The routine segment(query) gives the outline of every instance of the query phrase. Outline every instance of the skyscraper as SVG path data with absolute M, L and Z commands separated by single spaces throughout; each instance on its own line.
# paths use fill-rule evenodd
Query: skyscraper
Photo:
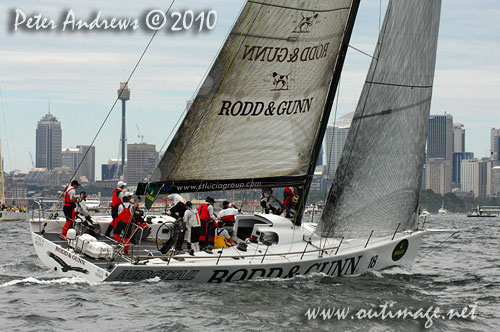
M 87 149 L 88 151 L 90 146 L 77 145 L 77 148 L 68 148 L 62 151 L 62 165 L 69 168 L 74 171 L 80 166 L 75 176 L 77 180 L 84 176 L 89 182 L 95 182 L 95 149 L 94 145 L 87 154 Z
M 465 160 L 462 161 L 461 187 L 462 191 L 474 192 L 474 197 L 486 197 L 491 195 L 492 191 L 492 161 L 488 158 L 484 158 L 480 160 L 477 159 Z
M 141 143 L 137 144 L 128 144 L 127 153 L 127 163 L 125 169 L 125 180 L 129 185 L 133 186 L 151 176 L 158 162 L 158 153 L 156 150 L 156 146 L 152 144 Z
M 444 115 L 429 115 L 429 129 L 427 143 L 427 158 L 441 158 L 451 161 L 453 149 L 453 117 L 449 113 Z
M 452 169 L 450 160 L 439 158 L 428 158 L 426 165 L 426 173 L 425 177 L 426 181 L 426 189 L 431 189 L 433 192 L 438 193 L 443 195 L 447 193 L 451 192 L 451 173 Z
M 491 147 L 492 159 L 495 160 L 500 160 L 500 129 L 491 128 Z
M 62 133 L 61 124 L 56 117 L 49 113 L 48 113 L 37 123 L 36 136 L 36 168 L 46 168 L 49 170 L 62 166 L 62 158 L 61 154 L 62 144 Z
M 329 182 L 333 181 L 335 177 L 335 173 L 339 163 L 341 156 L 348 134 L 354 113 L 352 112 L 336 120 L 335 125 L 331 124 L 328 125 L 326 130 L 324 142 L 325 142 L 325 151 L 327 174 Z
M 453 153 L 458 152 L 465 152 L 465 132 L 464 125 L 459 123 L 454 123 L 453 126 Z
M 454 152 L 453 154 L 452 167 L 452 171 L 453 173 L 452 178 L 452 182 L 456 184 L 462 183 L 461 182 L 461 170 L 462 160 L 466 160 L 473 159 L 474 157 L 474 153 L 470 152 Z

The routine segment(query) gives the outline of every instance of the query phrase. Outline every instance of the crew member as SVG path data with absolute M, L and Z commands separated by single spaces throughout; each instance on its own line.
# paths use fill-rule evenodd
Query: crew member
M 197 211 L 192 208 L 192 204 L 189 200 L 185 204 L 186 208 L 187 208 L 184 214 L 182 228 L 185 229 L 185 236 L 184 238 L 187 243 L 190 255 L 194 256 L 194 252 L 200 251 L 199 242 L 200 233 L 201 227 L 200 219 Z
M 201 228 L 200 241 L 202 245 L 207 248 L 209 244 L 213 246 L 215 226 L 217 222 L 218 218 L 213 209 L 213 207 L 215 204 L 215 200 L 210 196 L 206 198 L 206 203 L 199 206 L 198 211 L 201 223 Z
M 82 224 L 87 228 L 86 231 L 90 235 L 98 237 L 100 234 L 100 226 L 97 222 L 95 225 L 90 215 L 86 206 L 86 203 L 87 193 L 84 191 L 80 193 L 80 198 L 77 203 L 77 215 L 82 215 L 85 219 L 86 220 L 82 220 Z
M 224 222 L 226 226 L 233 226 L 235 221 L 235 215 L 239 214 L 239 210 L 234 207 L 234 203 L 230 203 L 229 201 L 224 201 L 223 204 L 223 208 L 219 213 L 218 215 L 220 219 Z
M 229 234 L 228 230 L 223 227 L 225 222 L 221 220 L 218 224 L 218 226 L 215 231 L 214 246 L 215 249 L 226 248 L 230 247 L 232 245 L 236 245 L 238 244 Z
M 66 222 L 62 230 L 62 234 L 60 236 L 61 239 L 66 240 L 67 238 L 67 233 L 73 222 L 75 218 L 76 208 L 76 203 L 78 202 L 78 198 L 76 195 L 76 190 L 79 186 L 78 180 L 73 180 L 70 185 L 70 186 L 65 189 L 64 196 L 64 203 L 63 210 L 66 220 Z
M 171 216 L 172 216 L 177 219 L 182 219 L 186 210 L 186 205 L 185 207 L 186 200 L 179 194 L 175 193 L 167 196 L 168 199 L 172 199 L 174 201 L 174 205 L 169 211 Z
M 132 193 L 126 193 L 122 199 L 122 203 L 118 208 L 118 215 L 116 219 L 115 227 L 113 236 L 116 241 L 119 242 L 121 241 L 121 234 L 123 230 L 125 230 L 124 239 L 124 255 L 128 255 L 128 252 L 130 240 L 130 236 L 132 232 L 132 219 L 133 211 L 131 211 L 137 207 L 130 203 Z
M 123 198 L 125 194 L 124 189 L 126 185 L 126 183 L 122 181 L 118 181 L 117 186 L 117 187 L 113 192 L 112 197 L 111 208 L 111 212 L 112 220 L 107 229 L 105 233 L 105 236 L 110 236 L 111 230 L 116 227 L 117 218 L 119 213 L 118 212 L 119 207 L 123 202 Z
M 263 188 L 261 195 L 261 197 L 260 204 L 263 210 L 263 213 L 269 214 L 270 212 L 274 214 L 281 214 L 281 209 L 278 207 L 273 206 L 272 202 L 277 200 L 276 199 L 273 195 L 273 191 L 272 188 Z

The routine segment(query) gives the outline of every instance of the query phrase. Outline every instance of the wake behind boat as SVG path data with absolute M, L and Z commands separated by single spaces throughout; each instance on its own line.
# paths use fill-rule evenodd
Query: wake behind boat
M 176 243 L 174 222 L 162 218 L 149 224 L 153 231 L 126 255 L 121 244 L 113 243 L 111 239 L 70 231 L 67 240 L 57 239 L 62 226 L 42 218 L 31 223 L 32 238 L 38 255 L 45 264 L 64 274 L 76 275 L 92 281 L 160 279 L 223 282 L 261 278 L 288 278 L 301 274 L 322 273 L 333 276 L 352 275 L 399 265 L 410 266 L 418 252 L 424 231 L 418 225 L 419 200 L 434 72 L 441 1 L 437 0 L 408 0 L 390 1 L 373 58 L 327 202 L 317 224 L 302 223 L 303 212 L 337 88 L 360 0 L 321 0 L 295 1 L 273 0 L 266 3 L 248 0 L 177 132 L 148 183 L 139 184 L 136 194 L 151 204 L 159 194 L 281 187 L 296 187 L 302 194 L 292 219 L 269 214 L 237 215 L 232 237 L 239 245 L 210 252 L 198 251 L 191 255 L 158 248 L 158 243 Z M 99 224 L 105 228 L 110 220 L 101 220 Z

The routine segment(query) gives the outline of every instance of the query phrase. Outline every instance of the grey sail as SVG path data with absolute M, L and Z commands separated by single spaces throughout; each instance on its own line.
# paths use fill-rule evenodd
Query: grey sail
M 272 0 L 247 2 L 177 132 L 152 176 L 149 183 L 163 184 L 171 191 L 200 191 L 243 188 L 276 185 L 304 184 L 314 145 L 319 136 L 319 124 L 323 116 L 331 82 L 353 0 L 292 0 Z
M 4 201 L 4 181 L 3 176 L 2 161 L 1 146 L 1 142 L 0 145 L 0 203 L 3 203 Z
M 441 4 L 441 0 L 398 0 L 389 2 L 385 18 L 374 55 L 360 98 L 329 196 L 316 233 L 325 237 L 351 237 L 368 236 L 373 230 L 375 235 L 389 234 L 398 229 L 407 229 L 413 225 L 418 207 L 430 107 L 434 74 Z

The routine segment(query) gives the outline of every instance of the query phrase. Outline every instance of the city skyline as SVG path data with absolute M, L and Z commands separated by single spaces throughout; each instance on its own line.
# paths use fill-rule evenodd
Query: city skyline
M 140 32 L 116 34 L 103 32 L 66 34 L 22 32 L 10 33 L 4 28 L 0 32 L 4 42 L 0 48 L 0 85 L 3 111 L 6 122 L 0 128 L 0 137 L 9 139 L 3 143 L 6 170 L 19 169 L 25 172 L 31 168 L 29 153 L 35 154 L 34 130 L 37 120 L 47 112 L 49 98 L 51 102 L 51 111 L 63 124 L 63 148 L 89 144 L 116 96 L 116 85 L 127 76 L 150 37 L 150 33 Z M 500 5 L 489 0 L 479 5 L 463 1 L 444 2 L 443 7 L 432 109 L 431 114 L 453 113 L 454 121 L 464 123 L 467 132 L 466 149 L 480 158 L 489 156 L 491 127 L 499 128 L 500 124 L 494 122 L 498 101 L 493 88 L 499 79 L 495 74 L 498 66 L 494 60 L 500 52 L 500 45 L 492 29 L 483 28 L 497 25 L 500 17 Z M 243 2 L 220 1 L 212 5 L 218 13 L 217 27 L 211 32 L 173 34 L 159 33 L 129 85 L 134 97 L 127 105 L 128 143 L 140 142 L 138 135 L 143 135 L 146 142 L 161 147 L 184 109 L 185 101 L 190 98 L 222 42 Z M 338 116 L 354 112 L 370 58 L 350 48 L 340 86 Z M 362 2 L 351 45 L 368 53 L 373 52 L 379 23 L 379 2 Z M 96 144 L 96 165 L 107 163 L 108 159 L 119 159 L 120 129 L 120 109 L 117 105 Z M 8 1 L 0 4 L 0 22 L 8 22 L 7 15 L 14 5 L 26 11 L 39 11 L 56 16 L 66 5 L 62 1 L 46 2 L 43 7 L 40 2 L 26 1 L 19 3 Z M 143 11 L 144 4 L 117 5 L 114 1 L 103 3 L 91 2 L 108 15 L 126 16 Z M 184 1 L 183 6 L 190 9 L 205 9 L 206 5 L 203 1 Z M 74 11 L 85 17 L 90 10 L 88 4 L 75 4 Z M 161 1 L 151 1 L 148 5 L 162 7 Z M 95 176 L 100 179 L 100 167 Z

